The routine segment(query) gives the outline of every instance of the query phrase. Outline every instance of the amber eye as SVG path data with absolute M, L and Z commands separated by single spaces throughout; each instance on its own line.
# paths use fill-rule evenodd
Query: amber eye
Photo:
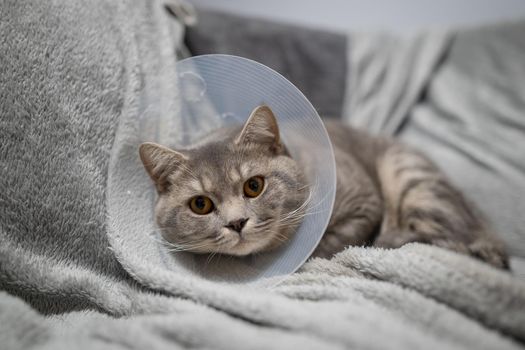
M 253 198 L 259 196 L 262 191 L 264 187 L 264 178 L 260 176 L 254 176 L 247 180 L 244 184 L 244 194 L 248 197 Z
M 190 203 L 190 207 L 193 212 L 200 215 L 205 215 L 209 213 L 214 209 L 214 205 L 211 199 L 207 197 L 203 196 L 196 196 L 191 199 Z

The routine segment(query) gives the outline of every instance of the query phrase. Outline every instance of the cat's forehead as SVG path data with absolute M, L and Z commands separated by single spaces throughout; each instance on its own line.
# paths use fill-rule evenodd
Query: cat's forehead
M 181 177 L 173 182 L 193 192 L 209 192 L 220 191 L 232 186 L 240 182 L 244 182 L 248 177 L 266 173 L 269 169 L 271 158 L 261 152 L 253 150 L 243 150 L 237 149 L 221 144 L 216 144 L 192 150 L 188 162 L 179 174 Z
M 193 150 L 189 160 L 193 166 L 199 168 L 203 171 L 211 169 L 213 174 L 221 173 L 221 177 L 225 175 L 230 179 L 235 179 L 246 174 L 251 167 L 266 166 L 271 158 L 272 158 L 267 150 L 257 146 L 247 147 L 238 146 L 231 143 L 218 142 L 209 144 L 203 147 Z

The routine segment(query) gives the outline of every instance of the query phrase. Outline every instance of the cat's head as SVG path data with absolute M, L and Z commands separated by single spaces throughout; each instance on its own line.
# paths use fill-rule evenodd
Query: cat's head
M 288 153 L 280 138 L 278 124 L 270 108 L 261 105 L 254 110 L 242 128 L 226 129 L 213 133 L 199 144 L 188 149 L 176 151 L 154 143 L 145 143 L 140 146 L 139 153 L 146 170 L 155 183 L 159 197 L 155 210 L 156 220 L 163 237 L 174 249 L 202 253 L 214 252 L 240 256 L 275 248 L 292 236 L 303 217 L 309 191 L 299 165 Z

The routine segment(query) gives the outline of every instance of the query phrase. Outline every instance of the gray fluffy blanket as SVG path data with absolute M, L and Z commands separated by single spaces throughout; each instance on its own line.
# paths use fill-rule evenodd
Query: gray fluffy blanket
M 124 165 L 135 163 L 138 120 L 151 112 L 169 116 L 174 110 L 175 53 L 181 43 L 182 28 L 159 1 L 122 0 L 116 1 L 93 0 L 88 3 L 80 0 L 49 1 L 5 0 L 0 5 L 0 245 L 0 342 L 2 349 L 87 349 L 262 348 L 341 349 L 345 348 L 396 349 L 444 348 L 519 349 L 525 341 L 525 282 L 466 257 L 429 246 L 413 244 L 397 250 L 350 248 L 330 260 L 314 259 L 270 289 L 214 283 L 168 270 L 158 254 L 158 248 L 145 234 L 133 232 L 134 223 L 149 216 L 134 189 L 130 189 L 128 210 L 136 209 L 136 217 L 124 216 L 108 191 L 125 191 L 117 185 Z M 410 49 L 426 53 L 420 63 L 425 70 L 418 81 L 423 85 L 447 48 L 448 36 L 428 37 L 441 45 L 431 50 L 420 44 Z M 407 97 L 407 109 L 416 100 Z

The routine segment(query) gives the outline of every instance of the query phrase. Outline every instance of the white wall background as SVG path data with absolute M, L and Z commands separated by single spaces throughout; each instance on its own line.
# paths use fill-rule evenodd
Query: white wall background
M 275 0 L 188 0 L 194 4 L 216 9 L 220 9 L 228 12 L 253 16 L 341 31 L 355 31 L 386 30 L 401 33 L 409 33 L 421 28 L 440 28 L 450 26 L 469 26 L 506 19 L 525 18 L 525 0 L 384 0 Z

